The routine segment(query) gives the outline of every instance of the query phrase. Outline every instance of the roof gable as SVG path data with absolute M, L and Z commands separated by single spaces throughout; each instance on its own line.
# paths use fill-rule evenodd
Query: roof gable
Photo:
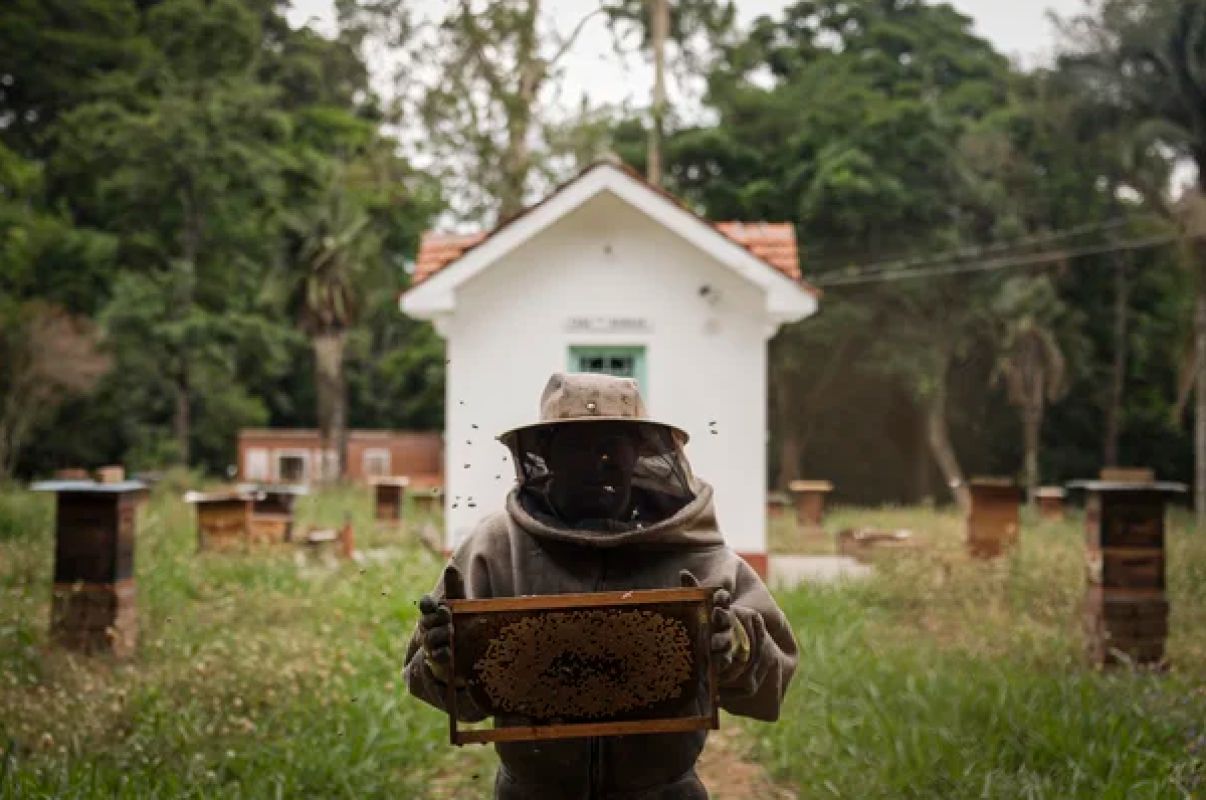
M 597 162 L 535 204 L 486 233 L 458 234 L 425 233 L 422 238 L 413 283 L 399 301 L 403 311 L 426 319 L 453 312 L 455 287 L 602 192 L 609 192 L 711 256 L 767 292 L 767 311 L 781 321 L 799 319 L 814 314 L 820 292 L 801 279 L 797 261 L 794 230 L 788 223 L 710 223 L 683 205 L 677 198 L 652 185 L 631 170 L 609 162 Z
M 802 282 L 794 227 L 789 223 L 728 221 L 712 223 L 687 208 L 680 199 L 649 183 L 631 168 L 606 162 L 597 162 L 581 172 L 578 176 L 560 185 L 545 198 L 489 231 L 466 233 L 448 233 L 428 230 L 422 234 L 412 280 L 412 289 L 459 259 L 463 254 L 523 217 L 535 208 L 550 201 L 569 185 L 595 169 L 609 167 L 619 170 L 652 191 L 660 195 L 705 224 L 713 227 L 734 242 L 744 247 L 769 266 L 794 280 Z

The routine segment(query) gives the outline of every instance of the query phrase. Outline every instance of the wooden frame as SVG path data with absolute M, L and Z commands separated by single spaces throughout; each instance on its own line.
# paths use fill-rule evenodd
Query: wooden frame
M 446 689 L 450 742 L 455 745 L 478 743 L 527 741 L 717 729 L 719 725 L 718 679 L 710 655 L 711 621 L 713 588 L 689 587 L 677 589 L 621 591 L 446 601 L 453 618 L 453 637 L 450 643 L 451 659 L 456 675 Z M 566 722 L 552 721 L 546 724 L 510 725 L 484 730 L 459 730 L 457 685 L 467 688 L 473 679 L 466 680 L 457 657 L 456 629 L 475 619 L 482 620 L 493 615 L 530 616 L 569 610 L 603 610 L 626 607 L 676 609 L 681 616 L 694 616 L 696 626 L 691 644 L 693 673 L 689 679 L 706 694 L 706 713 L 696 715 Z M 683 705 L 703 702 L 697 694 L 682 701 Z M 703 675 L 700 668 L 700 660 L 704 662 Z

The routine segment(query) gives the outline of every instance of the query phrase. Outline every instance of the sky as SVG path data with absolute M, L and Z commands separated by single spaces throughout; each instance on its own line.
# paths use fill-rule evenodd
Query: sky
M 597 18 L 588 23 L 564 60 L 564 79 L 560 104 L 573 108 L 584 94 L 594 104 L 618 105 L 624 103 L 645 104 L 651 82 L 651 69 L 638 57 L 618 58 L 604 21 Z M 1085 0 L 951 0 L 951 5 L 973 19 L 976 31 L 995 45 L 999 51 L 1027 67 L 1048 61 L 1054 52 L 1058 36 L 1047 17 L 1050 11 L 1065 17 L 1084 9 Z M 293 0 L 289 19 L 295 25 L 309 23 L 318 30 L 329 32 L 335 27 L 331 0 Z M 546 4 L 546 11 L 558 31 L 568 32 L 595 4 L 587 0 L 559 0 Z M 735 0 L 739 24 L 746 25 L 760 15 L 777 15 L 792 0 Z M 437 17 L 452 4 L 452 0 L 410 0 L 411 7 L 421 16 Z M 383 59 L 370 57 L 370 65 L 383 78 L 388 70 Z M 690 93 L 692 88 L 671 86 L 670 91 Z

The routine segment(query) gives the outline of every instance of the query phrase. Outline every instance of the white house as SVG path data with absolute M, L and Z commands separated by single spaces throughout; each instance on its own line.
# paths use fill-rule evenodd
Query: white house
M 500 508 L 515 475 L 506 450 L 495 438 L 501 431 L 537 420 L 540 392 L 554 371 L 599 371 L 636 377 L 651 416 L 681 426 L 692 438 L 686 449 L 696 474 L 714 485 L 719 522 L 730 545 L 766 574 L 767 341 L 782 324 L 807 317 L 817 310 L 818 292 L 800 278 L 793 228 L 786 224 L 708 222 L 622 166 L 603 161 L 588 168 L 540 202 L 488 233 L 470 235 L 424 234 L 412 286 L 399 300 L 403 313 L 432 322 L 447 344 L 445 475 L 446 545 L 454 549 L 482 516 Z

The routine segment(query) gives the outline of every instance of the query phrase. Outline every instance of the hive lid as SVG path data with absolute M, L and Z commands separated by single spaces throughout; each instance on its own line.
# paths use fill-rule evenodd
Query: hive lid
M 183 500 L 187 503 L 199 503 L 229 501 L 233 500 L 248 501 L 262 500 L 265 496 L 263 492 L 232 490 L 205 492 L 191 490 L 184 493 Z
M 46 492 L 66 492 L 103 493 L 107 494 L 146 491 L 148 487 L 142 481 L 128 480 L 117 482 L 103 483 L 87 480 L 72 480 L 60 479 L 34 482 L 29 488 L 33 491 Z
M 1121 491 L 1146 491 L 1170 494 L 1183 494 L 1188 490 L 1184 483 L 1152 481 L 1125 481 L 1097 480 L 1091 479 L 1074 481 L 1066 484 L 1069 489 L 1076 490 L 1082 489 L 1090 491 L 1102 492 Z
M 383 485 L 407 487 L 410 483 L 409 477 L 403 476 L 372 476 L 369 481 L 370 485 Z
M 1020 488 L 1012 478 L 983 476 L 971 478 L 968 482 L 968 486 L 991 488 Z
M 834 489 L 832 482 L 825 480 L 794 480 L 789 483 L 789 490 L 795 492 L 813 491 L 816 492 L 828 492 Z
M 249 493 L 282 494 L 290 494 L 300 496 L 309 494 L 309 487 L 299 484 L 280 484 L 258 483 L 238 483 L 235 488 L 238 492 Z

